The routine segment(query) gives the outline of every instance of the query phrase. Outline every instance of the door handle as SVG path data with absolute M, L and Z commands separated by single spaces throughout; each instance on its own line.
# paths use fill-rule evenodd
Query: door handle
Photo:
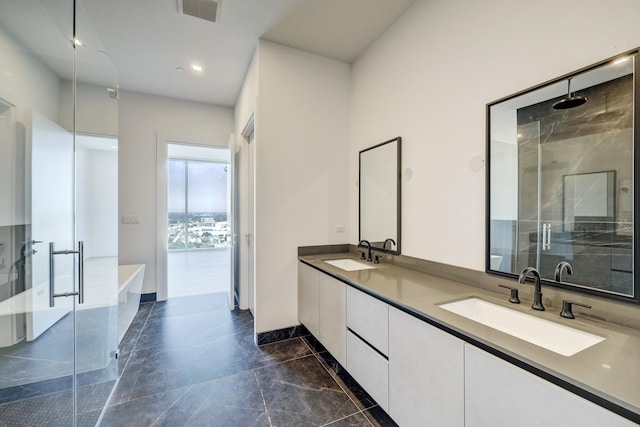
M 542 250 L 550 250 L 551 242 L 551 224 L 543 224 L 542 237 Z
M 547 224 L 547 245 L 546 249 L 549 250 L 550 250 L 551 244 L 551 224 Z
M 78 250 L 64 250 L 56 251 L 54 242 L 49 242 L 49 306 L 54 308 L 55 304 L 54 298 L 61 297 L 65 297 L 78 295 L 79 304 L 84 304 L 84 258 L 83 241 L 78 241 Z M 70 254 L 78 254 L 79 258 L 78 265 L 78 291 L 67 292 L 55 294 L 55 270 L 54 255 L 68 255 Z
M 29 241 L 24 241 L 20 243 L 23 244 L 32 244 L 30 245 L 36 244 L 43 243 L 43 241 L 37 240 L 27 240 Z

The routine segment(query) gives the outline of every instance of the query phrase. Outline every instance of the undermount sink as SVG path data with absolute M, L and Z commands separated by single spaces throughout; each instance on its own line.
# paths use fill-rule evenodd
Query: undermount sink
M 356 261 L 352 259 L 347 258 L 345 259 L 325 260 L 324 262 L 344 270 L 347 271 L 352 271 L 372 269 L 376 267 L 372 265 Z
M 463 300 L 440 304 L 439 307 L 485 325 L 565 356 L 571 356 L 604 340 L 605 338 L 517 311 L 473 297 Z

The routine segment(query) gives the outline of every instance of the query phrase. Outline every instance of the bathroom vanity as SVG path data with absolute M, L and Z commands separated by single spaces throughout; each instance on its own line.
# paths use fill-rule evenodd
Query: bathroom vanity
M 559 308 L 550 306 L 546 312 L 534 312 L 527 300 L 520 304 L 510 304 L 505 294 L 442 277 L 384 262 L 372 268 L 358 269 L 357 262 L 369 267 L 373 264 L 358 260 L 357 252 L 299 256 L 299 319 L 310 331 L 393 419 L 402 426 L 423 425 L 462 426 L 538 426 L 542 425 L 617 426 L 639 425 L 640 419 L 640 331 L 580 316 L 571 320 L 559 317 Z M 569 356 L 563 355 L 442 308 L 443 304 L 470 299 L 475 298 L 510 311 L 565 327 L 579 335 L 584 333 L 605 339 Z M 327 262 L 336 259 L 348 259 L 352 262 L 340 268 Z

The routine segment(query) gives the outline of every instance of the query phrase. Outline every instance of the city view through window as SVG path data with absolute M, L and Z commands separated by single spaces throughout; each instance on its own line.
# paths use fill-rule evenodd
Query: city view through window
M 228 190 L 229 168 L 227 164 L 202 161 L 170 159 L 168 163 L 168 250 L 174 250 L 220 248 L 231 246 L 231 231 L 228 219 Z

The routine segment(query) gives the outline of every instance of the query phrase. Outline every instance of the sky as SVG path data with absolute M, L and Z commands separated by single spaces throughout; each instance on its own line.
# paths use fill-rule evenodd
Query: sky
M 224 170 L 229 168 L 227 164 L 196 161 L 188 161 L 188 174 L 189 212 L 193 213 L 200 212 L 227 212 L 227 180 L 230 172 Z M 185 166 L 187 162 L 183 160 L 169 160 L 168 167 L 168 212 L 179 212 L 184 211 L 185 205 L 184 195 L 185 191 Z

